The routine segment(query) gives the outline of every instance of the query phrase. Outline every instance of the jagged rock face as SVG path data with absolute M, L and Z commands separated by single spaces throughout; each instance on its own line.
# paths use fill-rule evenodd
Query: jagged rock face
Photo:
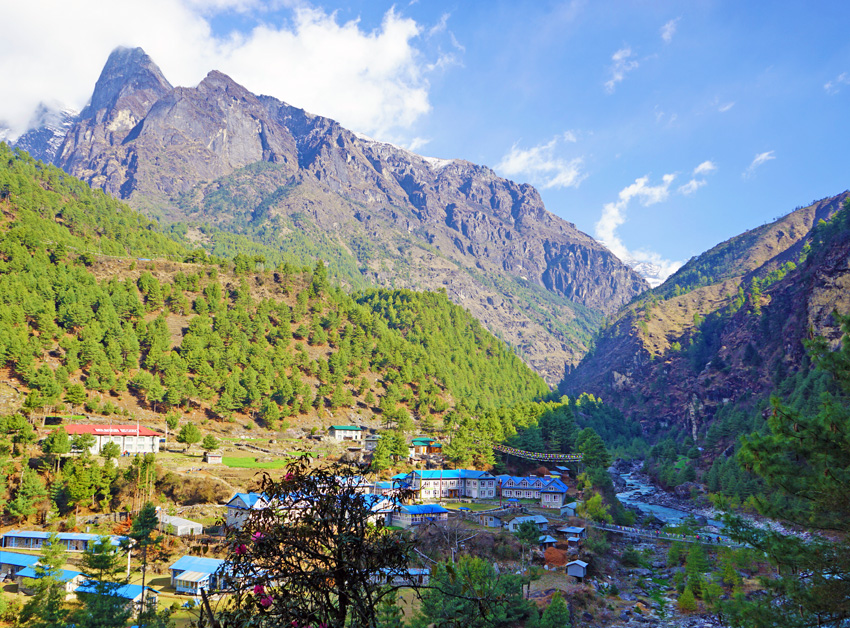
M 67 136 L 54 162 L 74 175 L 121 198 L 142 211 L 175 220 L 212 222 L 227 230 L 231 216 L 205 214 L 201 209 L 205 197 L 233 181 L 244 167 L 257 162 L 274 163 L 272 187 L 288 191 L 266 209 L 268 219 L 303 214 L 347 252 L 355 240 L 370 239 L 380 251 L 404 251 L 404 274 L 384 261 L 357 259 L 365 275 L 379 283 L 421 289 L 444 289 L 494 331 L 519 348 L 528 362 L 553 384 L 563 375 L 565 363 L 576 363 L 588 345 L 589 334 L 602 315 L 611 313 L 648 287 L 645 281 L 596 241 L 546 210 L 536 189 L 500 178 L 491 169 L 460 160 L 435 160 L 355 135 L 331 119 L 315 116 L 268 96 L 255 96 L 220 72 L 211 72 L 196 88 L 173 88 L 142 49 L 118 49 L 110 56 L 89 104 Z M 544 315 L 528 305 L 518 293 L 525 289 L 556 297 Z M 561 327 L 578 324 L 582 334 L 565 333 Z M 590 309 L 579 313 L 573 303 Z
M 29 124 L 30 130 L 16 139 L 13 145 L 26 151 L 36 158 L 48 163 L 53 162 L 67 132 L 76 121 L 78 116 L 77 112 L 71 110 L 54 107 L 41 103 L 38 107 Z
M 798 262 L 819 221 L 832 219 L 850 196 L 847 192 L 821 201 L 718 245 L 689 263 L 653 292 L 659 298 L 654 304 L 647 295 L 623 311 L 599 337 L 595 349 L 559 385 L 563 393 L 591 392 L 643 422 L 649 432 L 662 431 L 673 425 L 695 434 L 705 427 L 723 405 L 745 398 L 762 399 L 775 389 L 774 373 L 796 370 L 805 352 L 803 341 L 813 334 L 837 341 L 841 333 L 831 313 L 850 314 L 850 232 L 777 281 L 768 284 L 757 298 L 750 295 L 736 311 L 735 306 L 740 287 L 746 290 L 753 278 L 763 278 L 789 262 Z M 693 268 L 718 269 L 715 281 L 678 293 L 669 287 L 684 284 Z M 708 319 L 711 324 L 698 330 L 694 322 Z
M 137 132 L 141 122 L 155 102 L 173 90 L 159 69 L 142 49 L 117 48 L 110 56 L 96 84 L 92 98 L 66 136 L 54 160 L 55 164 L 78 177 L 116 196 L 120 196 L 121 186 L 128 177 L 128 169 L 133 163 L 133 152 L 122 149 L 123 144 L 133 132 Z

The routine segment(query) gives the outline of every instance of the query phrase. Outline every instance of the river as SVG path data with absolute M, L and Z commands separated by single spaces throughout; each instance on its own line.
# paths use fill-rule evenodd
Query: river
M 649 483 L 636 478 L 632 472 L 618 474 L 625 484 L 625 489 L 617 493 L 617 497 L 622 504 L 635 508 L 645 514 L 650 514 L 665 523 L 674 524 L 681 522 L 690 516 L 700 517 L 699 513 L 690 512 L 654 503 L 652 497 L 658 494 L 660 489 Z M 723 523 L 715 519 L 707 518 L 707 525 L 722 529 Z

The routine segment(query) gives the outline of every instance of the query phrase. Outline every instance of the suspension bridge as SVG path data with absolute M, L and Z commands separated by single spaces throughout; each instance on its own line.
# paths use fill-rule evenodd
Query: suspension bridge
M 493 443 L 491 446 L 493 450 L 508 454 L 517 457 L 540 462 L 581 462 L 583 459 L 583 454 L 579 453 L 570 453 L 566 454 L 556 453 L 544 453 L 527 451 L 499 444 Z
M 625 526 L 620 526 L 587 521 L 586 526 L 632 537 L 646 538 L 656 541 L 663 541 L 689 543 L 694 543 L 712 546 L 735 547 L 744 547 L 744 544 L 737 543 L 726 537 L 720 535 L 704 534 L 689 535 Z

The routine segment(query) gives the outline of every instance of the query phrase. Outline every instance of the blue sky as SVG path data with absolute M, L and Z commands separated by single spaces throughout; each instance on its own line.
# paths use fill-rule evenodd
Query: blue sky
M 619 256 L 658 263 L 667 270 L 723 240 L 819 198 L 840 193 L 848 187 L 850 83 L 850 2 L 666 2 L 662 1 L 480 2 L 319 2 L 239 0 L 82 0 L 70 4 L 36 0 L 0 7 L 0 22 L 15 25 L 0 46 L 0 71 L 9 87 L 0 103 L 0 119 L 20 131 L 37 101 L 53 99 L 79 109 L 84 105 L 108 52 L 117 45 L 142 45 L 174 84 L 195 85 L 210 69 L 220 69 L 251 89 L 335 118 L 353 130 L 436 157 L 466 159 L 492 167 L 498 174 L 537 185 L 548 209 L 608 244 Z

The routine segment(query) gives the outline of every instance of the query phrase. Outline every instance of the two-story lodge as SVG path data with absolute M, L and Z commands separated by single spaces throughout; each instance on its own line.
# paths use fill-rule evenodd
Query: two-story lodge
M 461 498 L 466 497 L 475 499 L 496 498 L 496 480 L 494 476 L 485 471 L 462 469 L 456 470 L 416 470 L 406 474 L 398 474 L 392 479 L 406 483 L 415 493 L 418 500 L 423 500 L 445 498 Z

